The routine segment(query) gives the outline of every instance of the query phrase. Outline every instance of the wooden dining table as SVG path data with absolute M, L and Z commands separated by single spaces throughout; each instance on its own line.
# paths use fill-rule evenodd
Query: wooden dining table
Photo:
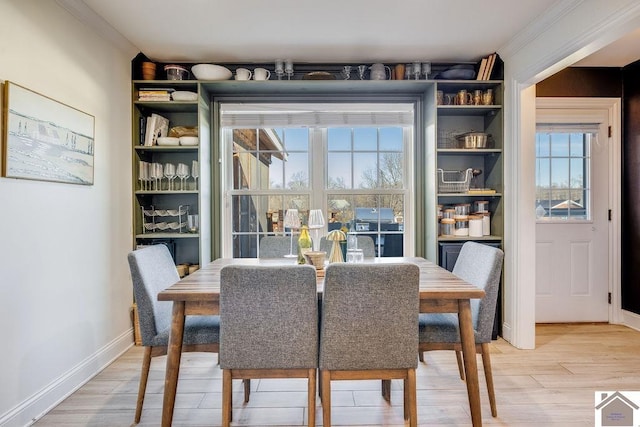
M 185 319 L 185 315 L 219 315 L 220 271 L 225 265 L 269 265 L 274 266 L 290 264 L 295 261 L 288 259 L 260 259 L 222 258 L 214 261 L 194 273 L 187 276 L 158 294 L 158 301 L 173 301 L 172 324 L 170 334 L 165 377 L 162 420 L 162 427 L 171 426 L 178 381 Z M 480 399 L 474 334 L 470 304 L 470 299 L 479 299 L 485 297 L 483 290 L 459 278 L 447 270 L 423 258 L 415 257 L 399 257 L 395 258 L 375 258 L 365 259 L 365 263 L 387 263 L 410 262 L 420 266 L 420 313 L 458 313 L 461 342 L 465 369 L 467 390 L 473 426 L 482 426 Z M 324 283 L 324 275 L 319 273 L 317 283 L 319 298 L 322 294 Z

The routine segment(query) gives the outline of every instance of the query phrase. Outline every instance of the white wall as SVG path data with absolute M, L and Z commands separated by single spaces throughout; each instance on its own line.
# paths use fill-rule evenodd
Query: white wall
M 0 80 L 9 80 L 95 116 L 95 185 L 87 186 L 0 178 L 0 398 L 0 425 L 24 426 L 93 375 L 131 344 L 132 336 L 129 309 L 133 298 L 125 254 L 131 249 L 130 63 L 132 55 L 116 49 L 52 1 L 24 0 L 2 0 L 0 4 Z
M 535 140 L 535 92 L 532 85 L 572 64 L 614 41 L 627 33 L 640 27 L 640 2 L 632 0 L 562 0 L 522 32 L 506 46 L 499 50 L 505 64 L 505 140 L 510 142 L 505 148 L 505 209 L 508 214 L 505 218 L 505 243 L 504 310 L 503 336 L 518 348 L 535 348 L 535 218 L 534 209 L 535 177 L 534 170 L 535 154 L 533 148 Z

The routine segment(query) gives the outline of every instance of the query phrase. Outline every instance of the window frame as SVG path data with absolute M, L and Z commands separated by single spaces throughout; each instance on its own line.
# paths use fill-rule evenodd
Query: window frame
M 311 208 L 319 207 L 326 213 L 328 208 L 328 196 L 335 194 L 402 194 L 403 200 L 403 223 L 410 226 L 403 229 L 403 256 L 413 256 L 415 251 L 415 233 L 411 232 L 414 219 L 415 199 L 414 190 L 416 179 L 414 168 L 414 156 L 418 123 L 414 120 L 413 127 L 398 126 L 403 128 L 402 142 L 403 164 L 403 176 L 404 188 L 400 190 L 360 189 L 328 189 L 327 182 L 327 128 L 309 128 L 309 148 L 308 165 L 310 185 L 307 191 L 296 191 L 296 194 L 307 195 Z M 233 168 L 229 161 L 233 152 L 232 144 L 227 144 L 232 128 L 220 129 L 221 207 L 220 211 L 222 220 L 220 225 L 221 241 L 221 254 L 224 258 L 233 256 L 233 228 L 231 224 L 232 216 L 232 196 L 240 194 L 255 196 L 291 196 L 291 191 L 285 188 L 281 190 L 264 190 L 256 189 L 248 191 L 237 190 L 233 189 Z M 403 103 L 412 104 L 415 116 L 417 108 L 415 100 L 404 100 Z M 323 158 L 321 168 L 312 159 Z M 380 104 L 385 102 L 371 99 L 371 103 Z M 378 128 L 391 127 L 384 125 L 380 126 L 371 125 Z M 384 230 L 376 232 L 384 234 Z M 327 228 L 325 224 L 325 234 Z
M 558 129 L 573 130 L 576 134 L 580 128 L 582 133 L 591 133 L 590 145 L 587 149 L 589 153 L 588 159 L 589 161 L 585 167 L 588 177 L 583 176 L 583 184 L 582 189 L 587 188 L 589 193 L 585 205 L 585 209 L 587 212 L 587 218 L 581 219 L 569 217 L 565 219 L 558 217 L 547 216 L 538 218 L 536 214 L 536 223 L 545 224 L 586 224 L 593 223 L 592 215 L 593 203 L 591 192 L 591 162 L 592 158 L 593 144 L 607 143 L 606 138 L 602 138 L 603 134 L 603 130 L 601 124 L 601 118 L 598 113 L 582 111 L 577 112 L 571 109 L 550 109 L 538 108 L 536 111 L 536 137 L 534 141 L 536 140 L 540 128 L 546 129 L 555 127 Z M 537 153 L 534 153 L 536 168 L 538 158 Z M 534 185 L 537 185 L 534 171 Z M 536 204 L 533 209 L 537 207 L 537 198 L 534 198 Z M 552 159 L 554 157 L 549 156 L 544 158 Z M 570 155 L 565 157 L 570 160 Z M 589 187 L 584 187 L 586 182 Z M 583 154 L 582 158 L 586 158 Z

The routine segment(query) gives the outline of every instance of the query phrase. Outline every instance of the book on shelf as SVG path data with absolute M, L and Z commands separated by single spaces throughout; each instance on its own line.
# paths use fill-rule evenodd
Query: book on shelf
M 485 57 L 481 59 L 480 65 L 478 71 L 476 80 L 483 80 L 482 76 L 484 75 L 487 63 L 487 58 Z
M 171 94 L 174 90 L 170 88 L 140 88 L 138 91 L 138 101 L 170 101 L 171 97 Z
M 483 58 L 480 63 L 476 80 L 491 80 L 493 76 L 493 78 L 502 78 L 502 62 L 498 54 L 495 52 Z
M 144 140 L 144 146 L 151 146 L 156 145 L 158 137 L 163 137 L 167 136 L 168 132 L 169 120 L 166 118 L 157 114 L 153 113 L 151 116 L 147 117 L 146 122 Z
M 170 101 L 170 91 L 166 90 L 152 90 L 140 89 L 138 92 L 138 101 Z

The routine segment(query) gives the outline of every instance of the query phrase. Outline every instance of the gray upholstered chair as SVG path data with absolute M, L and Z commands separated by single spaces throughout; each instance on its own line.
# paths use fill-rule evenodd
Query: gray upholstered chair
M 491 366 L 489 345 L 491 341 L 504 252 L 497 248 L 474 242 L 465 242 L 454 266 L 453 273 L 468 282 L 485 290 L 485 297 L 480 300 L 471 300 L 471 307 L 477 353 L 481 354 L 490 402 L 492 416 L 496 418 L 497 412 Z M 420 345 L 420 360 L 423 361 L 423 351 L 436 350 L 455 350 L 461 379 L 465 379 L 464 367 L 462 362 L 458 318 L 456 314 L 442 314 L 430 313 L 420 315 L 419 329 Z
M 161 291 L 180 280 L 177 271 L 169 251 L 165 245 L 155 245 L 129 252 L 128 257 L 138 314 L 142 345 L 145 347 L 135 415 L 135 424 L 140 421 L 151 360 L 152 357 L 166 355 L 171 326 L 172 302 L 161 302 L 157 300 L 157 294 Z M 219 316 L 186 316 L 183 339 L 183 351 L 218 352 L 219 332 Z
M 363 250 L 364 257 L 375 257 L 375 245 L 373 239 L 369 236 L 363 236 L 359 235 L 357 238 L 357 242 L 358 248 Z M 328 257 L 330 253 L 333 242 L 328 240 L 324 237 L 322 237 L 320 243 L 320 250 L 326 252 Z
M 291 236 L 265 236 L 260 239 L 259 246 L 259 258 L 281 258 L 290 253 L 291 245 Z M 298 248 L 297 237 L 294 235 L 293 242 L 293 254 L 297 256 Z
M 270 378 L 308 378 L 308 425 L 315 425 L 315 406 L 316 374 L 318 355 L 318 303 L 315 268 L 307 265 L 267 266 L 230 266 L 221 269 L 220 296 L 220 365 L 223 371 L 222 426 L 229 426 L 232 415 L 232 395 L 231 384 L 233 379 Z
M 356 264 L 334 263 L 326 267 L 321 316 L 319 361 L 321 397 L 323 409 L 323 426 L 331 426 L 331 380 L 378 379 L 387 380 L 404 379 L 404 417 L 409 420 L 411 426 L 417 426 L 416 391 L 416 377 L 417 359 L 415 355 L 418 348 L 419 282 L 420 271 L 417 265 L 408 263 L 387 264 Z

